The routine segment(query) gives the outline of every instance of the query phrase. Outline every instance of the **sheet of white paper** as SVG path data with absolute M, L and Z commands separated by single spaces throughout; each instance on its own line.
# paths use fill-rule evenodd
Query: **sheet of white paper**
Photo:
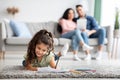
M 81 18 L 77 20 L 77 28 L 80 29 L 86 29 L 87 21 L 85 18 Z
M 67 69 L 61 70 L 48 67 L 43 67 L 39 68 L 40 69 L 36 72 L 43 72 L 41 73 L 46 72 L 60 72 L 58 73 L 68 72 L 70 70 Z

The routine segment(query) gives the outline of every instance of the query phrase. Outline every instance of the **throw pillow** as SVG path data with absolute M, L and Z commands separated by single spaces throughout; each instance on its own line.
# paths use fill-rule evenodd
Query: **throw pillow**
M 20 22 L 16 21 L 10 20 L 10 25 L 15 35 L 19 37 L 24 37 L 31 38 L 32 36 L 29 31 L 25 23 Z

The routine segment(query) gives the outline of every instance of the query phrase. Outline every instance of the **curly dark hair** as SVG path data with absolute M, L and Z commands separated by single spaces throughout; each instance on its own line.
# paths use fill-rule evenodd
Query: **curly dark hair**
M 37 55 L 36 57 L 35 51 L 36 45 L 39 44 L 43 43 L 47 45 L 49 45 L 48 52 L 49 53 L 54 50 L 53 44 L 54 40 L 53 42 L 53 37 L 52 33 L 47 31 L 48 30 L 43 29 L 39 31 L 38 31 L 31 40 L 28 45 L 27 53 L 27 57 L 26 61 L 27 63 L 31 63 L 35 58 L 36 60 Z
M 75 15 L 75 11 L 71 8 L 69 8 L 64 11 L 66 12 L 64 12 L 62 17 L 60 18 L 63 19 L 68 19 L 68 15 L 70 10 L 72 10 L 74 13 Z M 74 15 L 74 17 L 75 17 L 75 16 Z M 73 20 L 74 22 L 74 19 Z

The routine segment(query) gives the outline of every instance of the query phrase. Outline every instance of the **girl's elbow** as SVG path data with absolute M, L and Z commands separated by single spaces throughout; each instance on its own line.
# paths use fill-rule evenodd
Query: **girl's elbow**
M 25 68 L 26 70 L 37 71 L 37 67 L 27 66 Z

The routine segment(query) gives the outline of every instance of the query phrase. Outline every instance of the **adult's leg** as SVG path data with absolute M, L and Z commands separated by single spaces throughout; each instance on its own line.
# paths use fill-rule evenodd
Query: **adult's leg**
M 77 36 L 75 34 L 72 38 L 71 42 L 73 51 L 73 55 L 74 53 L 73 58 L 74 60 L 81 61 L 81 59 L 79 59 L 78 55 L 77 55 L 79 47 L 79 41 L 77 40 Z
M 78 54 L 77 53 L 77 52 L 79 45 L 81 45 L 83 49 L 84 50 L 88 50 L 93 48 L 89 46 L 84 43 L 81 33 L 79 29 L 77 29 L 71 32 L 69 32 L 67 33 L 62 35 L 61 37 L 67 38 L 72 40 L 72 46 L 71 44 L 73 51 L 74 55 Z
M 76 31 L 76 35 L 78 39 L 77 39 L 82 47 L 82 48 L 84 51 L 93 49 L 93 47 L 88 46 L 84 41 L 80 31 L 78 28 Z M 79 40 L 83 39 L 82 40 L 82 41 Z M 86 41 L 87 43 L 87 38 Z M 83 33 L 82 32 L 82 34 L 83 34 Z
M 76 53 L 74 53 L 75 55 L 78 50 L 79 46 L 79 41 L 77 40 L 77 36 L 75 34 L 72 38 L 71 42 L 72 46 L 71 44 L 73 51 Z
M 79 44 L 82 46 L 84 45 L 84 41 L 82 35 L 81 36 L 81 31 L 78 29 L 76 29 L 75 32 L 76 40 L 78 43 Z
M 86 32 L 81 32 L 81 34 L 85 43 L 88 45 L 89 45 L 88 38 L 88 36 Z M 86 56 L 84 59 L 85 60 L 90 60 L 91 58 L 90 50 L 85 50 Z
M 83 33 L 81 35 L 81 31 L 78 29 L 75 30 L 75 31 L 71 33 L 69 32 L 61 36 L 65 38 L 70 38 L 72 41 L 72 48 L 74 51 L 75 54 L 78 49 L 79 45 L 80 45 L 86 50 L 93 48 L 89 46 L 85 44 L 85 43 L 82 36 L 84 36 L 84 37 L 86 41 L 87 44 L 88 42 L 88 40 L 89 39 L 85 38 L 87 34 Z
M 73 47 L 72 45 L 73 51 L 74 55 L 75 54 L 73 58 L 77 60 L 79 59 L 76 54 L 78 50 L 80 41 L 78 40 L 80 40 L 78 36 L 78 35 L 81 36 L 81 35 L 84 36 L 84 40 L 86 36 L 86 43 L 88 43 L 88 41 L 87 34 L 85 33 L 79 33 L 78 29 L 76 32 L 76 35 L 73 36 L 72 39 L 73 37 L 72 41 Z M 87 60 L 91 59 L 91 56 L 88 48 L 87 50 L 86 48 L 85 52 L 87 56 L 86 56 L 85 60 Z M 83 45 L 85 45 L 84 42 Z M 77 33 L 77 31 L 78 31 L 78 32 Z
M 81 35 L 80 32 L 81 34 L 80 30 L 76 30 L 69 32 L 62 35 L 61 36 L 61 37 L 71 39 L 72 43 L 71 44 L 71 48 L 72 46 L 74 56 L 73 57 L 74 59 L 80 61 L 80 60 L 77 56 L 79 45 L 82 45 L 83 44 L 83 40 Z
M 74 35 L 78 37 L 77 40 L 78 41 L 84 42 L 82 38 L 80 30 L 76 29 L 76 30 L 71 31 L 61 35 L 62 38 L 72 39 L 72 38 Z
M 88 36 L 86 32 L 81 32 L 81 34 L 85 43 L 88 44 L 89 44 L 88 40 Z
M 101 28 L 97 30 L 96 33 L 92 34 L 90 37 L 91 38 L 98 38 L 98 51 L 102 51 L 103 45 L 105 40 L 106 32 L 104 28 Z
M 83 41 L 80 30 L 73 30 L 75 31 L 71 31 L 60 36 L 63 38 L 66 38 L 71 39 L 72 43 L 71 44 L 73 51 L 74 54 L 76 54 L 79 46 L 79 42 L 82 46 L 83 42 Z
M 98 38 L 98 50 L 96 59 L 98 60 L 102 58 L 102 53 L 103 45 L 105 40 L 106 32 L 104 28 L 101 28 L 97 30 L 96 33 L 95 33 L 89 37 L 96 38 Z
M 86 32 L 81 32 L 81 34 L 85 43 L 88 45 L 89 45 L 88 38 L 88 36 Z M 88 55 L 90 52 L 91 51 L 87 50 L 84 52 Z
M 85 40 L 87 44 L 88 42 L 88 40 L 86 36 L 88 34 L 82 33 L 81 35 L 81 31 L 78 29 L 76 29 L 76 30 L 68 32 L 60 36 L 63 38 L 74 39 L 71 37 L 76 36 L 75 40 L 82 46 L 83 46 L 85 42 L 84 43 L 83 37 Z

